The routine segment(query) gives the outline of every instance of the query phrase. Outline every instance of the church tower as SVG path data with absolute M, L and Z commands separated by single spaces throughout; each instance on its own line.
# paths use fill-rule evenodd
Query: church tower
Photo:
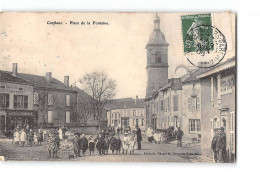
M 153 94 L 154 92 L 168 83 L 168 45 L 170 45 L 166 42 L 164 34 L 160 31 L 160 19 L 156 12 L 156 16 L 154 20 L 154 29 L 150 37 L 148 44 L 146 45 L 147 53 L 147 66 L 146 68 L 148 76 L 147 86 L 146 93 L 146 97 L 147 97 Z

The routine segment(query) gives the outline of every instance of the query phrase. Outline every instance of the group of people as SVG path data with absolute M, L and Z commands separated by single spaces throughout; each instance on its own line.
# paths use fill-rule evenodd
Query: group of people
M 216 128 L 215 130 L 215 134 L 212 140 L 211 147 L 213 151 L 214 159 L 215 162 L 217 163 L 221 163 L 225 162 L 226 154 L 226 136 L 224 132 L 224 128 L 222 127 L 220 128 Z
M 140 128 L 137 126 L 135 132 L 134 130 L 132 134 L 130 133 L 125 131 L 124 136 L 125 137 L 120 138 L 120 135 L 116 135 L 115 133 L 107 133 L 104 131 L 98 135 L 98 137 L 94 139 L 93 135 L 88 138 L 83 134 L 76 133 L 75 136 L 73 143 L 74 151 L 75 156 L 80 156 L 81 151 L 83 155 L 85 155 L 88 149 L 90 155 L 94 155 L 96 149 L 98 150 L 98 154 L 101 155 L 107 155 L 110 149 L 112 154 L 120 154 L 122 150 L 122 154 L 134 154 L 134 150 L 138 149 L 140 151 L 141 147 L 142 136 Z
M 176 132 L 174 129 L 174 127 L 169 127 L 165 132 L 166 141 L 165 142 L 173 141 L 173 140 L 177 139 L 177 147 L 182 147 L 182 138 L 184 134 L 184 132 L 178 127 Z M 146 132 L 146 134 L 148 138 L 148 142 L 153 143 L 151 142 L 155 141 L 155 143 L 159 143 L 163 141 L 161 138 L 162 138 L 162 133 L 153 130 L 152 125 L 150 125 Z
M 44 141 L 44 130 L 42 128 L 38 128 L 40 129 L 33 131 L 28 125 L 26 128 L 22 128 L 20 129 L 17 127 L 14 132 L 13 137 L 13 144 L 17 146 L 27 146 L 38 145 L 42 145 L 43 139 Z

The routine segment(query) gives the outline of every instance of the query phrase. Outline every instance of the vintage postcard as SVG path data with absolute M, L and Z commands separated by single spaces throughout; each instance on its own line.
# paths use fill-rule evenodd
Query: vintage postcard
M 0 13 L 0 137 L 0 161 L 68 161 L 121 162 L 179 162 L 232 163 L 236 162 L 236 49 L 236 15 L 230 12 L 206 13 L 75 13 L 8 13 Z

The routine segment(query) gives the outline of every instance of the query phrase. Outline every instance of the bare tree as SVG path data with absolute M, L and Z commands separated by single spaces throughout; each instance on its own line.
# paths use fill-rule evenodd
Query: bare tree
M 48 92 L 44 90 L 40 91 L 36 94 L 38 94 L 38 98 L 37 96 L 35 100 L 34 98 L 34 105 L 36 108 L 40 113 L 42 117 L 44 125 L 45 123 L 46 125 L 46 123 L 45 119 L 47 118 L 46 114 L 47 116 L 49 106 L 48 103 Z
M 79 120 L 76 122 L 80 122 L 87 123 L 88 119 L 92 116 L 93 112 L 92 107 L 92 101 L 88 100 L 80 100 L 75 104 L 71 106 L 75 106 L 75 107 L 77 111 L 77 117 L 75 117 Z
M 96 71 L 88 74 L 85 74 L 79 81 L 82 85 L 84 91 L 89 94 L 93 97 L 93 101 L 91 102 L 92 108 L 92 113 L 94 120 L 96 120 L 100 121 L 104 108 L 105 105 L 109 103 L 116 93 L 116 81 L 108 77 L 108 75 L 103 72 L 100 72 Z

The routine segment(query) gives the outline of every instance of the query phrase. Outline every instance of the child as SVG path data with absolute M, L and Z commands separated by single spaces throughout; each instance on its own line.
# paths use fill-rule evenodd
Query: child
M 123 150 L 123 154 L 127 154 L 129 149 L 129 147 L 130 137 L 129 137 L 127 132 L 126 131 L 124 135 L 125 135 L 123 138 L 123 142 L 122 140 L 123 144 L 122 146 Z
M 122 143 L 120 139 L 120 136 L 118 136 L 118 138 L 116 140 L 116 154 L 120 154 L 121 149 L 122 145 Z
M 14 131 L 14 136 L 13 143 L 17 146 L 19 144 L 20 140 L 20 133 L 18 129 L 16 129 L 15 133 Z
M 33 129 L 30 129 L 28 135 L 27 136 L 28 144 L 31 148 L 32 144 L 34 138 L 34 134 L 32 130 Z
M 23 128 L 21 131 L 20 139 L 21 141 L 21 146 L 25 146 L 24 145 L 26 141 L 27 136 L 25 131 L 24 130 Z
M 134 150 L 136 145 L 136 140 L 134 135 L 129 142 L 129 147 L 130 155 L 133 154 L 134 154 Z
M 38 145 L 38 139 L 37 132 L 34 132 L 33 140 L 35 145 Z
M 92 136 L 90 136 L 89 139 L 89 148 L 90 156 L 92 152 L 94 156 L 95 142 Z

